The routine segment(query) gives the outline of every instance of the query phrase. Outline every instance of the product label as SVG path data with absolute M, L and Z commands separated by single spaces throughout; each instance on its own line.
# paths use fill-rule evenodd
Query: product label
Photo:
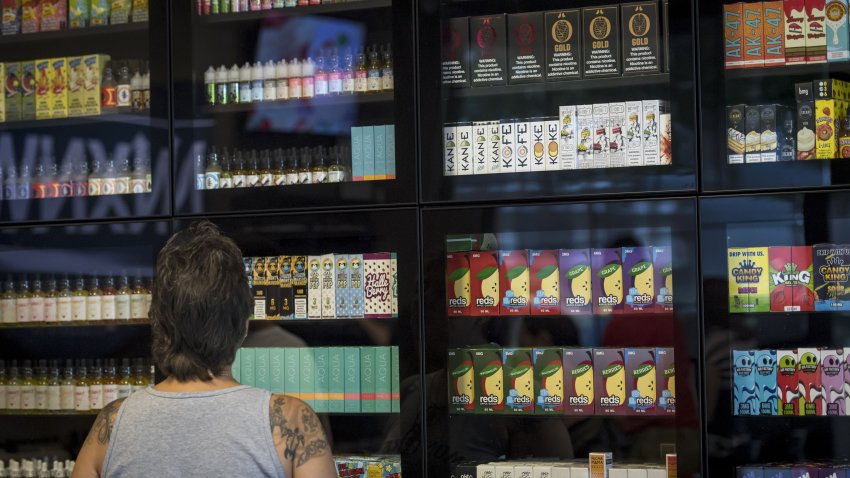
M 622 5 L 623 74 L 636 74 L 660 71 L 659 36 L 657 3 L 651 2 Z
M 491 15 L 493 16 L 475 17 L 470 18 L 470 58 L 471 80 L 472 86 L 505 85 L 507 77 L 506 56 L 506 32 L 504 15 Z
M 442 65 L 442 83 L 448 85 L 469 86 L 469 24 L 468 17 L 445 19 L 442 28 L 442 45 L 441 49 Z
M 547 12 L 545 16 L 546 50 L 546 80 L 577 78 L 581 77 L 581 22 L 579 10 L 567 10 L 556 12 Z
M 619 10 L 615 5 L 606 7 L 583 8 L 582 13 L 582 21 L 584 33 L 584 50 L 583 61 L 585 77 L 594 76 L 613 76 L 621 74 L 620 60 L 619 29 Z
M 543 82 L 545 48 L 543 26 L 543 13 L 525 13 L 508 15 L 508 34 L 509 83 L 513 84 L 539 82 Z

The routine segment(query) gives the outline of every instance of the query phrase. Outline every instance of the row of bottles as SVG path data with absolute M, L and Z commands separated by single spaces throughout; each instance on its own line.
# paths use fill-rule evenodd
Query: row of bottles
M 209 105 L 221 105 L 241 103 L 280 101 L 328 96 L 386 92 L 394 90 L 392 50 L 390 45 L 380 48 L 375 45 L 364 53 L 363 48 L 356 55 L 348 48 L 341 58 L 336 48 L 327 54 L 321 53 L 318 57 L 301 60 L 257 62 L 252 66 L 247 62 L 240 68 L 234 64 L 229 70 L 222 64 L 217 70 L 211 65 L 204 74 L 206 100 Z
M 356 0 L 195 0 L 195 10 L 197 15 L 201 16 L 234 13 L 296 7 L 334 3 L 342 3 Z
M 100 87 L 101 95 L 101 114 L 118 113 L 140 113 L 149 111 L 151 99 L 150 84 L 150 73 L 149 62 L 145 62 L 137 61 L 125 61 L 121 62 L 109 62 L 104 68 L 103 76 Z
M 351 181 L 351 172 L 349 164 L 350 150 L 349 146 L 337 146 L 327 147 L 319 146 L 312 148 L 308 147 L 283 149 L 241 151 L 236 149 L 231 155 L 225 147 L 219 153 L 217 147 L 211 147 L 205 156 L 202 151 L 196 155 L 195 166 L 196 190 L 208 190 L 253 187 L 280 186 L 302 184 L 336 183 Z
M 142 277 L 135 277 L 131 288 L 128 276 L 123 274 L 119 279 L 110 274 L 104 277 L 92 276 L 87 279 L 81 275 L 72 280 L 67 275 L 58 281 L 52 277 L 42 281 L 40 275 L 35 275 L 31 281 L 27 275 L 21 276 L 16 284 L 11 275 L 5 280 L 0 298 L 0 323 L 5 324 L 40 322 L 50 323 L 73 322 L 79 323 L 118 320 L 147 319 L 151 301 L 151 290 L 145 287 Z
M 112 195 L 150 193 L 152 187 L 149 155 L 144 153 L 136 155 L 132 161 L 126 156 L 109 158 L 105 161 L 93 158 L 90 163 L 86 158 L 69 159 L 59 166 L 55 158 L 47 157 L 37 162 L 34 167 L 25 162 L 17 167 L 12 160 L 0 166 L 0 180 L 3 186 L 2 200 L 59 198 L 70 197 Z
M 63 461 L 59 460 L 51 460 L 46 457 L 42 459 L 29 460 L 25 459 L 19 461 L 11 459 L 6 463 L 0 459 L 0 478 L 71 478 L 75 465 L 75 461 L 68 459 Z
M 23 360 L 20 365 L 17 360 L 12 360 L 7 367 L 4 361 L 0 359 L 0 410 L 20 410 L 26 413 L 70 411 L 85 412 L 100 410 L 107 404 L 115 400 L 126 397 L 132 393 L 146 388 L 155 382 L 154 375 L 154 368 L 151 362 L 143 358 L 130 359 L 122 358 L 119 367 L 116 359 L 104 359 L 65 360 L 65 367 L 60 370 L 60 360 L 38 360 L 35 364 L 30 360 Z

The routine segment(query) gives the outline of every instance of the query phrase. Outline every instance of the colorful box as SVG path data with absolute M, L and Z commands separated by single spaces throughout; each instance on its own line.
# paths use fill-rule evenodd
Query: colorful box
M 398 262 L 397 253 L 390 253 L 390 260 L 391 304 L 391 314 L 392 318 L 398 318 L 399 310 L 399 306 L 398 295 L 399 291 L 398 268 Z
M 458 176 L 469 175 L 473 174 L 473 149 L 472 127 L 471 123 L 460 123 L 456 125 L 456 167 Z
M 531 139 L 530 124 L 526 121 L 514 123 L 514 133 L 515 135 L 514 152 L 515 172 L 531 172 L 531 154 L 530 150 L 531 146 Z
M 84 28 L 89 25 L 91 1 L 89 0 L 69 0 L 69 26 L 71 29 Z
M 266 284 L 266 257 L 255 257 L 253 260 L 252 288 L 254 301 L 253 314 L 254 320 L 266 320 L 267 305 L 268 299 L 266 295 L 267 291 Z
M 546 144 L 547 146 L 546 123 L 543 118 L 535 118 L 530 124 L 530 135 L 531 139 L 530 146 L 530 150 L 531 172 L 541 172 L 546 170 L 547 164 Z
M 838 157 L 838 145 L 839 125 L 842 114 L 842 102 L 839 98 L 838 91 L 832 88 L 837 83 L 827 80 L 814 81 L 815 108 L 814 115 L 816 130 L 816 159 L 832 159 Z
M 613 464 L 613 456 L 611 452 L 606 452 L 602 453 L 598 452 L 590 452 L 588 458 L 589 468 L 589 478 L 608 478 Z
M 299 368 L 298 377 L 300 399 L 304 401 L 309 405 L 315 408 L 316 400 L 316 375 L 315 352 L 313 348 L 306 347 L 298 348 L 299 358 Z
M 825 7 L 826 31 L 827 57 L 827 62 L 841 62 L 850 60 L 850 36 L 848 33 L 848 4 L 847 0 L 827 0 Z
M 281 319 L 292 319 L 294 314 L 293 305 L 293 264 L 292 257 L 288 256 L 278 256 L 279 266 L 279 280 L 278 289 L 275 296 L 278 298 L 279 313 Z
M 329 409 L 328 397 L 330 388 L 329 365 L 329 349 L 326 347 L 316 347 L 312 349 L 314 355 L 315 373 L 315 389 L 313 407 L 315 412 L 320 413 L 327 413 Z
M 111 6 L 112 0 L 91 0 L 90 7 L 90 26 L 104 26 L 109 24 L 111 11 Z M 126 0 L 118 0 L 119 3 L 128 1 Z
M 500 413 L 504 411 L 505 405 L 505 396 L 504 373 L 501 348 L 478 348 L 471 350 L 472 358 L 476 376 L 474 393 L 477 400 L 475 411 L 479 413 Z
M 811 246 L 797 246 L 793 247 L 770 247 L 768 252 L 770 268 L 770 311 L 776 312 L 813 311 L 815 299 L 813 288 L 814 284 L 813 278 L 812 251 Z
M 449 254 L 449 256 L 462 256 L 468 260 L 469 276 L 471 283 L 471 302 L 466 314 L 459 315 L 486 316 L 499 315 L 500 280 L 498 251 L 483 251 L 482 252 L 460 253 Z M 464 283 L 461 277 L 460 294 L 465 294 L 465 288 L 470 286 Z M 454 282 L 456 289 L 458 282 Z M 460 259 L 462 265 L 464 259 Z M 452 299 L 450 296 L 450 308 Z M 459 296 L 455 295 L 455 300 Z M 457 294 L 457 290 L 453 292 Z
M 784 0 L 785 28 L 785 34 L 786 64 L 795 64 L 806 63 L 806 41 L 807 19 L 805 7 L 805 0 Z
M 655 311 L 655 298 L 656 288 L 654 283 L 655 277 L 653 262 L 653 247 L 623 247 L 622 254 L 624 288 L 627 293 L 623 308 L 625 313 L 646 313 Z
M 40 31 L 40 21 L 41 13 L 40 0 L 21 0 L 21 33 L 35 33 Z
M 593 104 L 593 126 L 594 130 L 593 143 L 593 169 L 601 169 L 611 167 L 610 151 L 610 137 L 611 133 L 610 114 L 609 103 Z
M 352 167 L 352 181 L 365 181 L 365 176 L 363 150 L 363 129 L 360 127 L 351 127 L 351 145 Z M 444 151 L 446 146 L 446 129 L 444 126 Z M 454 169 L 453 156 L 452 159 L 452 174 L 444 174 L 447 175 L 453 175 Z M 452 126 L 452 142 L 454 135 Z M 454 147 L 452 143 L 452 151 Z
M 12 35 L 21 33 L 21 18 L 22 14 L 21 9 L 21 0 L 2 0 L 2 13 L 2 25 L 0 28 L 0 32 L 3 35 Z
M 364 314 L 364 303 L 365 299 L 364 294 L 363 257 L 360 253 L 348 255 L 349 275 L 349 302 L 351 311 L 350 318 L 363 318 Z
M 626 123 L 626 103 L 609 103 L 609 110 L 610 134 L 609 141 L 610 167 L 625 167 L 626 165 Z
M 308 319 L 308 275 L 307 266 L 308 256 L 291 256 L 292 266 L 292 277 L 293 307 L 294 311 L 293 318 L 296 320 L 304 320 Z
M 659 160 L 659 165 L 672 165 L 672 122 L 670 113 L 662 113 L 660 116 L 659 129 L 660 127 Z
M 52 87 L 53 71 L 50 59 L 45 59 L 35 61 L 36 85 L 35 98 L 35 110 L 37 119 L 47 119 L 51 118 L 53 101 L 52 96 L 53 89 Z
M 332 319 L 336 318 L 336 285 L 335 262 L 335 258 L 334 254 L 326 254 L 320 257 L 320 275 L 322 284 L 321 287 L 321 317 L 325 319 Z
M 362 127 L 363 135 L 362 149 L 363 158 L 364 180 L 367 181 L 372 181 L 376 180 L 375 167 L 375 130 L 374 126 Z
M 534 372 L 534 389 L 536 391 L 535 408 L 535 414 L 552 414 L 563 415 L 565 410 L 564 363 L 563 349 L 553 347 L 551 348 L 537 348 L 533 349 Z
M 297 398 L 301 398 L 300 381 L 300 352 L 299 348 L 293 347 L 283 348 L 284 352 L 284 393 Z
M 727 106 L 726 111 L 727 143 L 727 164 L 744 164 L 744 159 L 746 148 L 746 135 L 744 119 L 746 115 L 746 105 L 736 105 L 732 106 Z
M 375 169 L 375 180 L 387 180 L 386 153 L 386 125 L 378 125 L 373 127 L 374 131 Z
M 671 247 L 666 246 L 664 247 L 653 247 L 653 254 L 654 284 L 656 291 L 656 304 L 655 311 L 661 313 L 669 313 L 673 311 L 673 278 L 672 255 Z
M 821 357 L 821 382 L 823 398 L 823 402 L 822 414 L 828 416 L 844 416 L 846 412 L 845 407 L 845 391 L 844 367 L 845 361 L 843 348 L 835 349 L 823 349 L 820 351 Z
M 727 4 L 723 4 L 724 22 L 724 62 L 727 69 L 743 68 L 744 64 L 744 38 L 743 11 L 744 5 L 742 1 L 737 3 Z
M 676 378 L 675 356 L 673 348 L 656 348 L 656 372 L 657 376 L 656 381 L 658 388 L 658 397 L 657 412 L 659 415 L 676 414 Z
M 559 251 L 559 265 L 561 300 L 561 311 L 562 315 L 581 314 L 592 314 L 593 304 L 591 257 L 590 249 L 571 249 Z
M 581 59 L 582 50 L 581 45 L 582 36 L 578 33 L 582 31 L 580 13 L 579 9 L 545 12 L 545 32 L 549 32 L 546 43 L 546 80 L 576 79 L 581 77 L 582 64 Z
M 363 254 L 364 300 L 364 318 L 392 318 L 392 266 L 390 253 Z
M 400 412 L 400 369 L 399 346 L 391 346 L 391 361 L 392 359 L 391 368 L 392 372 L 391 379 L 391 412 L 396 413 Z
M 768 274 L 769 263 L 767 247 L 756 247 L 754 248 L 729 248 L 728 253 L 730 307 L 729 311 L 734 313 L 749 312 L 768 312 L 770 308 L 769 281 Z
M 82 57 L 68 57 L 68 116 L 82 116 L 84 113 L 84 104 L 85 100 L 84 89 L 85 72 L 86 68 Z
M 667 103 L 659 100 L 643 100 L 642 107 L 644 117 L 643 130 L 644 162 L 645 166 L 657 165 L 661 164 L 661 158 L 660 129 L 659 124 L 661 115 L 668 112 L 669 107 Z
M 814 291 L 817 295 L 814 309 L 818 311 L 841 310 L 850 310 L 850 248 L 842 245 L 824 244 L 816 244 L 813 248 Z
M 335 314 L 336 318 L 350 318 L 350 308 L 348 299 L 349 293 L 349 277 L 348 256 L 344 254 L 334 254 L 335 296 Z
M 56 31 L 63 30 L 67 27 L 68 11 L 68 0 L 40 0 L 41 4 L 41 8 L 40 31 Z
M 758 407 L 756 413 L 763 416 L 773 416 L 778 414 L 777 360 L 777 355 L 776 350 L 757 350 L 755 353 L 755 384 L 758 395 Z
M 474 411 L 476 402 L 475 389 L 476 376 L 470 352 L 465 349 L 448 349 L 448 364 L 447 364 L 449 388 L 449 413 L 470 413 Z
M 589 348 L 564 348 L 563 353 L 563 371 L 565 383 L 564 397 L 566 415 L 574 416 L 593 415 L 595 410 L 594 385 L 593 350 Z
M 308 307 L 307 309 L 308 319 L 322 319 L 322 306 L 321 308 L 322 296 L 321 267 L 321 257 L 312 255 L 308 257 L 307 276 L 307 291 Z
M 746 2 L 743 6 L 743 19 L 744 45 L 744 67 L 748 68 L 764 66 L 764 42 L 763 7 L 762 2 Z
M 534 370 L 533 363 L 533 350 L 529 348 L 507 348 L 502 350 L 502 359 L 506 392 L 505 399 L 505 412 L 515 414 L 533 414 L 535 407 Z
M 545 140 L 544 144 L 545 154 L 545 165 L 544 170 L 549 171 L 561 170 L 560 148 L 559 147 L 561 135 L 561 126 L 558 118 L 551 118 L 544 122 L 545 132 Z M 572 152 L 574 153 L 575 149 L 573 146 Z
M 328 377 L 329 381 L 328 388 L 328 412 L 333 413 L 343 413 L 345 404 L 345 385 L 344 348 L 340 347 L 330 347 L 328 350 Z
M 285 356 L 284 349 L 280 348 L 271 348 L 269 351 L 269 375 L 270 391 L 273 393 L 281 394 L 285 393 L 285 383 L 284 379 L 285 369 Z
M 826 29 L 825 4 L 825 0 L 805 0 L 806 18 L 806 61 L 808 64 L 819 63 L 823 63 L 827 61 Z
M 281 316 L 280 304 L 281 300 L 280 295 L 280 256 L 265 257 L 266 263 L 266 274 L 263 287 L 265 291 L 266 301 L 266 308 L 265 315 L 266 320 L 280 320 Z
M 778 159 L 778 143 L 779 131 L 777 125 L 778 116 L 782 114 L 782 107 L 778 105 L 764 105 L 760 107 L 760 132 L 761 154 L 760 162 L 776 162 Z
M 83 114 L 88 115 L 97 115 L 101 114 L 101 85 L 102 73 L 109 59 L 109 55 L 89 55 L 82 58 L 85 69 L 83 80 L 82 99 L 83 97 Z
M 523 250 L 515 251 L 499 251 L 500 273 L 500 315 L 528 315 L 530 311 L 530 280 L 528 252 Z
M 755 352 L 751 350 L 741 351 L 736 350 L 732 352 L 733 374 L 733 415 L 740 416 L 749 416 L 758 414 L 759 396 L 755 381 Z
M 359 347 L 344 347 L 344 394 L 345 398 L 344 405 L 344 411 L 347 413 L 361 413 L 361 356 Z
M 558 148 L 559 162 L 559 166 L 551 168 L 553 169 L 572 170 L 578 168 L 577 161 L 578 154 L 577 129 L 578 122 L 577 113 L 577 108 L 574 104 L 570 106 L 559 106 L 559 144 Z
M 592 278 L 593 314 L 604 314 L 621 313 L 623 309 L 624 292 L 623 287 L 623 276 L 620 249 L 613 248 L 609 249 L 591 249 Z
M 511 173 L 516 171 L 516 166 L 515 135 L 514 124 L 513 120 L 501 120 L 500 123 L 501 134 L 500 132 L 501 146 L 501 164 L 500 173 Z
M 785 23 L 783 1 L 774 1 L 763 1 L 764 23 L 764 66 L 780 66 L 785 64 Z
M 595 410 L 597 415 L 623 415 L 627 414 L 626 375 L 624 353 L 623 349 L 603 348 L 596 348 L 594 352 L 594 382 L 596 399 Z
M 271 385 L 269 369 L 270 353 L 270 349 L 266 348 L 254 348 L 255 356 L 254 386 L 266 390 L 271 390 Z
M 533 250 L 529 252 L 531 305 L 530 309 L 531 315 L 560 315 L 560 275 L 558 266 L 559 260 L 559 250 Z
M 658 395 L 655 349 L 651 348 L 628 348 L 624 350 L 625 356 L 627 404 L 627 414 L 642 415 L 656 415 Z
M 760 107 L 751 105 L 746 107 L 745 114 L 746 150 L 744 159 L 745 163 L 761 163 L 761 114 Z
M 791 416 L 796 416 L 800 414 L 799 407 L 802 400 L 798 386 L 797 369 L 798 354 L 796 349 L 781 349 L 776 351 L 777 359 L 777 377 L 778 399 L 778 415 Z
M 576 136 L 577 138 L 576 169 L 590 169 L 594 168 L 594 134 L 595 130 L 593 114 L 593 105 L 578 105 L 576 108 Z
M 807 160 L 816 159 L 817 136 L 815 133 L 816 128 L 814 92 L 814 84 L 811 82 L 795 83 L 795 93 L 797 109 L 797 130 L 796 134 L 797 146 L 797 160 Z
M 378 413 L 389 413 L 391 410 L 392 393 L 391 386 L 391 376 L 393 372 L 391 365 L 392 361 L 391 354 L 391 347 L 387 346 L 374 347 L 375 351 L 375 411 Z
M 255 348 L 240 348 L 240 355 L 241 362 L 240 367 L 240 384 L 254 387 L 255 384 L 255 372 L 256 368 L 255 359 Z
M 376 409 L 376 371 L 375 367 L 376 353 L 375 347 L 360 347 L 360 388 L 361 412 L 366 413 L 375 413 Z
M 820 350 L 816 348 L 798 348 L 797 375 L 797 379 L 800 385 L 802 394 L 800 407 L 798 413 L 802 416 L 819 416 L 824 414 L 824 398 L 821 389 L 822 385 L 821 358 Z

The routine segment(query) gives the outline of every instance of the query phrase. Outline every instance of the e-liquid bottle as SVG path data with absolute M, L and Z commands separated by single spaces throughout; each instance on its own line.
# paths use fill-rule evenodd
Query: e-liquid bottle
M 105 321 L 111 321 L 117 319 L 117 310 L 116 299 L 117 291 L 114 278 L 110 273 L 105 279 L 101 297 L 101 319 Z
M 0 312 L 2 315 L 2 322 L 8 324 L 17 322 L 17 314 L 16 305 L 17 293 L 15 289 L 15 284 L 10 274 L 4 283 L 4 290 L 2 296 L 0 299 Z
M 233 188 L 242 188 L 246 187 L 245 163 L 243 154 L 240 150 L 235 150 L 233 158 L 232 172 L 233 180 Z
M 207 159 L 207 166 L 205 172 L 205 179 L 204 190 L 214 190 L 219 189 L 220 185 L 221 167 L 219 161 L 218 154 L 214 145 L 210 149 Z
M 285 160 L 285 185 L 294 185 L 298 184 L 297 150 L 294 148 L 292 148 L 287 151 L 287 154 Z
M 216 72 L 215 77 L 216 104 L 225 105 L 229 103 L 228 92 L 228 71 L 224 65 L 221 65 Z
M 309 148 L 303 147 L 301 152 L 298 170 L 298 184 L 312 184 L 312 178 L 311 161 Z
M 246 187 L 256 187 L 260 186 L 260 173 L 258 163 L 257 150 L 252 150 L 248 159 L 248 164 L 246 172 Z
M 134 360 L 134 375 L 133 380 L 132 391 L 135 392 L 143 390 L 149 385 L 149 379 L 145 371 L 144 358 L 138 358 Z
M 293 59 L 289 65 L 288 69 L 289 85 L 289 99 L 300 99 L 302 96 L 302 70 L 301 65 L 298 59 Z
M 58 197 L 68 198 L 69 197 L 73 197 L 74 193 L 73 179 L 74 175 L 74 160 L 67 160 L 63 165 L 58 180 Z
M 277 92 L 276 69 L 274 62 L 270 60 L 266 62 L 263 68 L 264 94 L 263 101 L 273 101 L 277 100 Z
M 253 102 L 262 102 L 264 97 L 263 68 L 259 61 L 253 65 L 251 77 L 252 81 L 251 87 L 252 99 Z
M 154 280 L 155 279 L 151 278 L 145 290 L 145 316 L 148 320 L 150 315 L 150 310 L 152 302 L 152 292 L 154 288 Z
M 240 70 L 238 66 L 233 64 L 228 73 L 227 80 L 228 96 L 231 103 L 236 104 L 241 102 L 240 91 Z
M 20 382 L 20 401 L 22 410 L 35 410 L 35 386 L 36 384 L 33 375 L 33 370 L 31 360 L 24 360 L 22 367 L 22 378 Z
M 75 288 L 72 294 L 71 301 L 72 321 L 77 322 L 83 322 L 87 319 L 86 308 L 88 293 L 85 289 L 85 279 L 80 275 L 75 282 Z
M 44 300 L 44 293 L 42 289 L 42 283 L 39 276 L 37 274 L 32 282 L 30 302 L 30 322 L 44 322 L 45 317 Z
M 89 410 L 101 410 L 104 404 L 103 399 L 103 387 L 101 362 L 99 358 L 95 361 L 89 363 L 93 364 L 89 368 L 88 378 L 89 392 Z
M 130 308 L 131 318 L 136 319 L 148 319 L 148 312 L 145 307 L 145 296 L 147 293 L 142 280 L 141 276 L 135 276 L 134 283 L 132 291 L 130 295 Z
M 21 381 L 19 377 L 19 372 L 17 360 L 12 360 L 9 368 L 8 369 L 8 377 L 6 383 L 6 409 L 11 410 L 21 410 Z
M 59 364 L 59 360 L 51 360 L 49 370 L 47 376 L 47 410 L 54 411 L 62 410 L 62 400 Z
M 221 156 L 221 175 L 219 181 L 219 189 L 228 189 L 233 188 L 233 178 L 231 168 L 232 168 L 230 156 L 226 147 L 224 147 Z
M 328 76 L 328 94 L 333 95 L 340 95 L 342 92 L 342 72 L 339 63 L 339 57 L 335 49 L 333 53 L 330 57 L 330 62 Z
M 31 190 L 29 197 L 33 199 L 42 199 L 46 197 L 45 184 L 44 184 L 47 180 L 45 175 L 43 162 L 39 161 L 35 166 L 34 174 L 30 184 Z
M 3 200 L 12 200 L 17 199 L 17 180 L 16 167 L 14 164 L 10 164 L 6 169 L 6 175 L 3 182 Z
M 376 93 L 381 91 L 381 74 L 382 70 L 380 62 L 379 53 L 375 44 L 369 52 L 368 57 L 369 59 L 368 78 L 367 88 L 369 93 Z
M 150 84 L 150 72 L 148 66 L 148 71 L 143 75 L 142 80 L 142 108 L 145 112 L 150 110 L 151 95 Z
M 106 363 L 106 367 L 104 368 L 102 384 L 103 384 L 103 404 L 105 405 L 111 403 L 119 398 L 119 388 L 116 376 L 116 363 L 114 359 L 108 359 Z
M 129 358 L 123 358 L 121 365 L 121 376 L 117 382 L 117 386 L 118 398 L 127 398 L 132 392 L 132 370 Z
M 314 84 L 315 92 L 315 96 L 326 96 L 329 94 L 328 75 L 325 69 L 325 59 L 321 51 L 320 54 L 316 59 L 315 66 Z
M 347 48 L 343 58 L 343 63 L 341 71 L 342 81 L 342 88 L 341 90 L 342 94 L 353 94 L 355 91 L 354 64 L 353 55 L 350 48 Z
M 124 156 L 121 159 L 116 171 L 115 190 L 115 194 L 123 195 L 131 192 L 130 186 L 131 176 L 132 176 L 129 157 Z
M 126 63 L 122 63 L 119 69 L 117 89 L 117 110 L 122 113 L 127 113 L 131 111 L 132 102 L 131 101 L 131 81 L 129 69 Z
M 262 1 L 260 0 L 249 0 L 250 10 L 253 11 L 260 11 L 262 8 Z
M 340 161 L 340 146 L 333 146 L 330 157 L 331 161 L 328 167 L 328 171 L 327 175 L 329 183 L 340 183 L 345 181 L 345 170 Z
M 144 108 L 142 88 L 143 90 L 143 78 L 137 67 L 132 77 L 130 85 L 131 91 L 131 110 L 134 112 L 141 112 Z
M 195 156 L 194 166 L 195 180 L 195 190 L 205 190 L 205 181 L 206 162 L 203 151 L 199 148 L 197 148 Z
M 57 317 L 59 322 L 69 322 L 73 320 L 71 282 L 67 275 L 62 279 L 57 299 Z
M 102 320 L 102 302 L 101 298 L 102 292 L 100 288 L 99 278 L 95 275 L 90 279 L 88 295 L 86 299 L 86 316 L 88 321 L 95 322 Z
M 31 302 L 31 295 L 28 278 L 24 275 L 19 279 L 18 286 L 18 291 L 16 303 L 17 315 L 17 322 L 22 323 L 29 322 L 31 318 L 30 306 Z
M 130 192 L 133 194 L 140 194 L 148 192 L 148 180 L 149 170 L 147 166 L 147 156 L 140 154 L 134 158 L 133 171 L 130 180 Z
M 101 195 L 112 195 L 116 194 L 117 188 L 117 183 L 118 171 L 117 171 L 114 158 L 110 158 L 107 162 L 107 165 L 101 179 Z
M 288 83 L 289 69 L 285 60 L 281 60 L 275 67 L 276 85 L 276 98 L 280 101 L 289 99 L 289 87 Z
M 72 180 L 74 190 L 73 197 L 84 197 L 89 195 L 89 165 L 86 159 L 83 156 L 75 165 Z
M 393 63 L 391 45 L 387 45 L 385 50 L 383 52 L 383 66 L 381 79 L 382 81 L 382 91 L 390 91 L 394 89 Z
M 243 12 L 248 12 L 250 9 L 249 4 L 249 0 L 240 0 L 240 11 Z
M 311 170 L 311 183 L 313 184 L 328 183 L 328 170 L 325 161 L 325 149 L 321 146 L 314 148 L 314 152 Z
M 273 0 L 273 8 L 284 8 L 285 6 L 285 1 L 283 0 Z
M 267 10 L 272 9 L 272 0 L 262 0 L 262 8 L 263 10 Z
M 220 10 L 219 0 L 209 0 L 210 7 L 209 9 L 211 14 L 216 15 L 214 14 L 219 14 Z
M 66 411 L 75 410 L 75 394 L 76 380 L 74 374 L 74 366 L 72 360 L 66 360 L 63 377 L 60 383 L 60 409 Z
M 47 158 L 45 168 L 45 182 L 43 183 L 45 188 L 45 198 L 58 198 L 60 193 L 59 174 L 58 166 L 54 157 L 51 156 Z
M 263 187 L 268 187 L 274 185 L 274 174 L 271 161 L 270 154 L 268 150 L 262 150 L 261 155 L 260 165 L 261 165 L 259 181 L 260 183 L 259 185 Z
M 44 322 L 53 323 L 58 321 L 58 302 L 59 292 L 57 289 L 57 282 L 54 277 L 51 276 L 46 282 L 45 292 L 43 301 L 44 303 Z
M 233 13 L 237 13 L 241 11 L 241 4 L 240 0 L 230 0 L 231 2 L 231 12 Z
M 240 103 L 251 103 L 253 100 L 252 96 L 251 83 L 252 68 L 248 62 L 246 62 L 239 71 L 239 99 Z
M 118 96 L 117 85 L 110 62 L 107 65 L 104 69 L 104 73 L 101 85 L 101 110 L 102 114 L 113 113 L 117 111 L 118 103 Z
M 274 186 L 284 186 L 286 183 L 286 178 L 283 149 L 279 148 L 274 151 L 274 167 L 273 182 Z
M 17 199 L 29 199 L 31 196 L 31 191 L 32 177 L 28 164 L 24 163 L 21 166 L 17 182 Z
M 354 75 L 354 79 L 355 93 L 360 94 L 366 93 L 368 90 L 368 70 L 366 64 L 366 56 L 363 52 L 362 46 L 360 51 L 357 55 L 357 66 Z
M 48 387 L 49 381 L 48 377 L 47 362 L 46 360 L 39 360 L 35 369 L 35 404 L 34 408 L 37 410 L 46 411 L 48 408 Z
M 7 392 L 6 391 L 7 382 L 5 362 L 4 360 L 0 359 L 0 410 L 6 409 Z
M 223 14 L 230 13 L 231 13 L 231 1 L 229 0 L 220 0 L 219 12 Z M 110 402 L 106 402 L 104 403 L 108 403 Z
M 284 3 L 285 7 L 294 7 L 298 5 L 300 5 L 299 4 L 298 0 L 284 0 Z
M 315 95 L 315 80 L 314 76 L 315 72 L 315 66 L 311 58 L 308 57 L 302 64 L 302 98 L 313 98 Z
M 116 318 L 119 320 L 129 320 L 131 317 L 131 290 L 129 286 L 129 280 L 126 274 L 123 274 L 120 279 L 119 286 L 117 291 L 115 300 L 116 304 Z
M 93 159 L 91 167 L 92 167 L 91 172 L 88 176 L 87 185 L 88 183 L 88 196 L 99 196 L 103 194 L 103 171 L 102 162 L 98 159 Z

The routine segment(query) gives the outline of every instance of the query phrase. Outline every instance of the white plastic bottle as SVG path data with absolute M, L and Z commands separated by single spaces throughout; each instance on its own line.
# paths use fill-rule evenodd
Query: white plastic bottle
M 290 99 L 300 99 L 302 96 L 303 82 L 301 77 L 302 75 L 302 70 L 301 65 L 298 59 L 293 59 L 289 65 L 289 95 Z
M 281 60 L 276 66 L 276 70 L 275 74 L 276 78 L 276 97 L 278 101 L 289 99 L 289 88 L 288 81 L 289 71 L 288 66 L 285 60 Z
M 263 68 L 264 92 L 263 101 L 274 101 L 277 99 L 276 95 L 277 89 L 275 75 L 276 77 L 276 69 L 273 61 L 269 60 L 265 64 Z
M 204 74 L 204 80 L 206 96 L 207 100 L 207 104 L 214 105 L 216 99 L 215 76 L 216 74 L 214 69 L 211 65 Z
M 238 66 L 233 64 L 228 73 L 227 80 L 228 96 L 231 103 L 241 103 L 240 90 L 240 70 Z
M 313 98 L 315 95 L 315 77 L 314 79 L 315 69 L 312 58 L 307 58 L 302 65 L 302 98 Z
M 259 61 L 253 65 L 251 77 L 252 81 L 251 88 L 253 102 L 262 102 L 264 97 L 263 68 Z
M 251 83 L 252 68 L 249 63 L 246 62 L 239 71 L 239 83 L 240 103 L 250 103 L 253 101 Z
M 221 65 L 216 72 L 216 104 L 225 105 L 229 103 L 228 90 L 228 69 L 223 65 Z

